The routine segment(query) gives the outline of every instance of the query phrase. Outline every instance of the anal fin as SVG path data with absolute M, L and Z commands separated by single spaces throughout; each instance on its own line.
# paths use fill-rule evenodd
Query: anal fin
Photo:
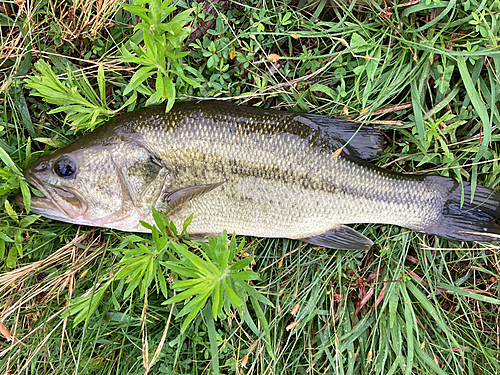
M 362 234 L 348 226 L 342 225 L 341 226 L 321 234 L 315 236 L 298 239 L 304 242 L 314 245 L 328 248 L 346 250 L 369 250 L 373 243 L 371 240 Z

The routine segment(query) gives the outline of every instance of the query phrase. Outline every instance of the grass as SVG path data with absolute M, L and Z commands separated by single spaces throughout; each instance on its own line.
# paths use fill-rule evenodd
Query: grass
M 63 224 L 32 215 L 14 205 L 14 195 L 26 186 L 19 171 L 40 155 L 72 141 L 78 134 L 96 126 L 97 117 L 67 115 L 26 84 L 41 74 L 34 64 L 45 61 L 66 94 L 77 84 L 83 97 L 72 102 L 108 115 L 158 100 L 172 100 L 171 80 L 177 99 L 214 98 L 250 105 L 325 114 L 375 124 L 388 135 L 384 154 L 373 163 L 398 172 L 439 174 L 495 188 L 499 182 L 499 68 L 499 1 L 424 1 L 400 4 L 374 1 L 265 1 L 192 3 L 193 11 L 183 14 L 191 33 L 177 40 L 190 53 L 175 60 L 178 64 L 147 79 L 132 78 L 144 66 L 129 55 L 140 55 L 145 29 L 139 26 L 141 19 L 121 8 L 118 2 L 79 2 L 71 6 L 62 1 L 0 3 L 1 104 L 0 129 L 0 268 L 0 373 L 13 374 L 173 374 L 331 374 L 498 374 L 500 370 L 499 249 L 497 243 L 456 243 L 387 225 L 359 225 L 355 227 L 376 242 L 368 253 L 326 250 L 283 239 L 247 239 L 243 256 L 256 256 L 250 268 L 261 277 L 251 283 L 273 304 L 247 302 L 247 308 L 240 311 L 229 304 L 225 319 L 212 320 L 210 300 L 182 333 L 182 301 L 168 305 L 157 283 L 128 294 L 125 278 L 105 284 L 116 275 L 124 254 L 115 250 L 124 241 L 125 233 Z M 86 295 L 96 309 L 77 324 L 67 308 Z M 189 9 L 185 2 L 179 2 L 173 16 Z M 97 286 L 108 285 L 100 300 Z

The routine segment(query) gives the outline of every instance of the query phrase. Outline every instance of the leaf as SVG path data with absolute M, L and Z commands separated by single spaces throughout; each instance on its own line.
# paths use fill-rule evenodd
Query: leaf
M 211 363 L 212 369 L 214 374 L 219 374 L 219 354 L 217 342 L 217 333 L 215 325 L 213 320 L 216 320 L 216 315 L 212 314 L 213 310 L 209 301 L 206 306 L 203 310 L 203 315 L 205 319 L 207 326 L 208 335 L 210 346 Z
M 212 274 L 220 276 L 220 270 L 213 264 L 204 260 L 187 250 L 187 248 L 173 242 L 171 244 L 174 250 L 188 259 L 199 272 L 209 277 L 211 273 Z
M 261 277 L 260 276 L 258 273 L 251 271 L 239 271 L 241 272 L 231 273 L 230 272 L 231 277 L 232 277 L 243 280 L 257 280 Z
M 191 313 L 186 317 L 181 327 L 181 335 L 185 332 L 187 328 L 194 319 L 201 309 L 204 307 L 209 296 L 209 294 L 204 294 L 206 295 L 201 295 L 196 298 L 195 300 L 195 304 L 193 305 Z
M 17 262 L 17 258 L 18 254 L 19 246 L 18 244 L 15 244 L 12 246 L 11 247 L 6 260 L 6 266 L 11 269 L 16 267 Z
M 166 281 L 164 276 L 163 271 L 161 268 L 158 268 L 157 271 L 157 276 L 159 283 L 160 290 L 162 294 L 165 299 L 168 299 L 168 291 Z
M 28 214 L 30 213 L 31 201 L 31 194 L 28 186 L 25 180 L 24 179 L 20 179 L 19 181 L 20 187 L 22 193 L 23 201 L 26 211 L 27 215 Z M 21 223 L 21 227 L 26 227 L 22 225 Z M 31 223 L 26 226 L 28 226 L 32 223 L 31 221 Z M 37 220 L 35 218 L 33 221 Z
M 165 90 L 164 79 L 162 73 L 158 73 L 156 79 L 156 84 L 155 89 L 156 87 L 156 93 L 157 101 L 161 101 L 164 99 L 165 95 Z
M 137 268 L 134 273 L 133 273 L 127 278 L 126 282 L 128 282 L 129 283 L 124 294 L 124 298 L 127 298 L 132 295 L 132 294 L 142 281 L 144 272 L 144 264 L 142 264 L 142 266 Z
M 214 288 L 212 284 L 208 281 L 204 280 L 205 281 L 200 281 L 194 286 L 180 293 L 164 302 L 164 304 L 170 304 L 180 302 L 186 299 L 188 299 L 197 294 L 207 293 L 211 294 Z
M 426 295 L 411 281 L 407 281 L 405 284 L 408 290 L 415 298 L 427 312 L 428 315 L 433 317 L 436 324 L 442 331 L 451 342 L 451 344 L 457 347 L 461 346 L 460 345 L 451 331 L 449 327 L 438 312 L 435 306 L 431 303 Z
M 417 342 L 413 345 L 415 346 L 417 355 L 434 370 L 437 374 L 442 375 L 446 375 L 450 373 L 448 372 L 443 370 L 439 365 L 436 360 L 436 358 L 434 355 L 434 360 L 426 353 L 422 350 L 418 344 L 418 342 Z
M 212 57 L 211 55 L 207 61 L 207 68 L 211 69 L 217 62 L 216 57 L 216 55 L 212 55 Z
M 266 349 L 271 357 L 273 358 L 275 357 L 274 352 L 271 345 L 271 337 L 270 332 L 269 325 L 266 318 L 264 313 L 257 299 L 251 296 L 250 295 L 250 300 L 256 314 L 257 318 L 258 319 L 265 334 L 265 337 Z
M 32 140 L 30 136 L 27 140 L 26 147 L 26 156 L 24 161 L 21 167 L 22 169 L 26 169 L 30 164 L 31 166 L 32 152 Z
M 182 264 L 178 264 L 182 262 L 180 261 L 176 262 L 164 262 L 163 265 L 169 269 L 170 269 L 172 273 L 181 275 L 185 277 L 190 277 L 195 278 L 199 277 L 199 274 L 192 268 L 186 266 Z
M 269 306 L 274 307 L 274 304 L 260 292 L 258 291 L 247 283 L 243 281 L 237 279 L 233 281 L 237 287 L 239 291 L 242 291 L 253 297 L 259 301 Z
M 415 326 L 417 326 L 414 314 L 412 302 L 405 288 L 401 288 L 401 293 L 403 298 L 404 314 L 406 333 L 407 353 L 406 357 L 406 361 L 405 374 L 408 375 L 412 374 L 413 363 L 415 351 L 413 330 Z
M 151 231 L 155 228 L 150 224 L 141 220 L 139 221 L 142 226 L 150 230 Z
M 203 298 L 203 295 L 199 295 L 194 298 L 186 305 L 183 308 L 177 315 L 177 319 L 178 318 L 185 316 L 189 314 L 195 309 L 197 308 L 197 306 Z M 204 306 L 198 306 L 200 310 Z M 206 294 L 205 292 L 204 295 Z
M 135 272 L 138 268 L 142 267 L 142 263 L 138 262 L 136 258 L 133 258 L 121 261 L 118 265 L 121 266 L 126 266 L 122 268 L 114 275 L 117 280 L 128 277 L 129 276 Z
M 0 233 L 0 239 L 5 242 L 13 243 L 14 241 L 14 240 L 7 236 L 5 233 L 1 232 Z
M 131 96 L 127 100 L 117 111 L 118 112 L 129 106 L 137 101 L 137 91 L 134 91 Z
M 225 291 L 228 297 L 235 308 L 241 308 L 243 304 L 243 302 L 233 290 L 228 280 L 226 279 L 225 278 L 224 283 Z
M 104 293 L 108 288 L 113 280 L 111 279 L 104 284 L 101 284 L 97 290 L 94 289 L 90 295 L 84 297 L 76 298 L 67 311 L 64 315 L 76 315 L 73 325 L 74 327 L 80 323 L 85 320 L 89 320 L 93 313 L 97 308 L 101 300 Z
M 137 5 L 126 4 L 122 3 L 121 6 L 127 11 L 131 13 L 144 19 L 145 18 L 146 18 L 149 11 L 148 9 Z M 138 2 L 135 3 L 138 4 Z
M 129 83 L 126 87 L 124 91 L 123 95 L 127 95 L 130 92 L 135 89 L 156 72 L 151 70 L 154 68 L 150 66 L 146 66 L 141 68 L 134 74 Z
M 163 233 L 165 233 L 165 229 L 169 224 L 169 223 L 168 219 L 164 213 L 160 212 L 153 206 L 152 209 L 152 215 L 155 223 L 158 229 Z
M 365 51 L 371 47 L 358 33 L 353 33 L 350 44 L 351 48 L 354 53 L 359 53 Z
M 10 218 L 15 221 L 18 222 L 19 220 L 17 213 L 13 209 L 9 201 L 7 199 L 4 204 L 5 209 Z
M 122 62 L 124 62 L 135 63 L 141 65 L 143 64 L 146 65 L 150 63 L 151 62 L 147 59 L 139 57 L 136 57 L 131 55 L 130 57 L 126 57 L 118 59 Z
M 224 264 L 227 264 L 229 259 L 234 259 L 237 253 L 239 253 L 240 247 L 241 247 L 242 249 L 244 245 L 244 237 L 240 243 L 240 246 L 239 245 L 237 249 L 237 244 L 236 235 L 237 234 L 233 233 L 231 239 L 231 240 L 228 246 L 228 251 L 223 254 L 223 260 Z M 243 246 L 241 246 L 241 245 L 243 242 Z
M 336 92 L 334 90 L 327 86 L 322 84 L 316 83 L 310 87 L 310 91 L 317 91 L 322 92 L 330 97 L 330 98 L 335 99 L 337 96 Z
M 453 285 L 440 283 L 436 285 L 438 286 L 452 292 L 467 298 L 471 298 L 476 300 L 498 305 L 500 304 L 500 300 L 496 298 L 491 297 L 481 294 L 482 291 L 474 292 L 455 286 Z
M 74 80 L 73 87 L 70 87 L 78 97 L 82 99 L 82 104 L 86 104 L 93 109 L 93 112 L 100 107 L 99 98 L 95 91 L 93 87 L 90 83 L 87 77 L 81 69 L 79 78 Z M 68 76 L 73 74 L 68 64 L 67 68 Z
M 21 171 L 20 170 L 15 164 L 5 150 L 0 146 L 0 158 L 3 162 L 12 172 L 21 177 L 23 176 Z
M 22 228 L 27 228 L 37 220 L 41 217 L 40 216 L 34 215 L 30 215 L 22 218 L 19 225 Z
M 17 103 L 20 111 L 22 120 L 28 132 L 31 137 L 35 137 L 35 133 L 31 118 L 25 98 L 22 92 L 22 90 L 19 94 Z
M 149 287 L 154 279 L 156 274 L 155 260 L 153 256 L 151 256 L 150 258 L 149 256 L 149 261 L 145 270 L 145 272 L 142 279 L 141 290 L 141 296 L 144 296 L 145 290 L 145 289 Z
M 181 236 L 184 236 L 186 234 L 188 226 L 190 225 L 193 219 L 194 214 L 191 214 L 185 221 L 183 224 L 183 228 L 181 234 Z
M 214 319 L 217 320 L 218 314 L 222 312 L 222 308 L 223 290 L 221 283 L 217 283 L 217 284 L 212 296 L 213 296 L 212 312 L 213 316 Z
M 175 86 L 172 81 L 169 77 L 165 77 L 165 92 L 167 100 L 166 112 L 170 111 L 170 110 L 173 106 L 175 103 L 176 95 L 176 91 Z
M 196 278 L 192 278 L 190 279 L 184 280 L 180 280 L 173 282 L 171 286 L 173 290 L 174 289 L 179 290 L 185 289 L 198 285 L 202 282 L 200 279 Z
M 251 264 L 254 259 L 254 256 L 249 256 L 251 257 L 244 258 L 231 265 L 229 268 L 232 272 L 236 272 L 241 270 Z
M 424 25 L 414 30 L 409 31 L 409 32 L 414 33 L 420 33 L 425 30 L 433 26 L 443 19 L 445 17 L 456 8 L 456 0 L 451 0 L 448 2 L 433 2 L 433 5 L 442 4 L 444 8 L 444 4 L 448 4 L 444 10 L 440 11 L 438 15 L 431 20 L 427 22 L 424 23 Z
M 397 310 L 399 303 L 399 293 L 397 292 L 399 289 L 399 283 L 394 286 L 394 287 L 389 297 L 389 314 L 390 320 L 389 327 L 392 328 L 394 327 L 394 323 L 396 318 Z
M 179 75 L 181 78 L 183 80 L 191 86 L 196 88 L 200 88 L 203 86 L 200 83 L 193 80 L 189 78 L 182 74 L 179 74 Z
M 411 82 L 411 96 L 414 113 L 415 117 L 415 121 L 417 129 L 421 147 L 421 151 L 425 153 L 428 146 L 425 140 L 425 127 L 423 119 L 423 114 L 424 110 L 421 104 L 420 99 L 420 94 L 418 90 L 417 83 L 414 78 Z
M 87 113 L 91 114 L 94 110 L 90 108 L 86 107 L 82 107 L 79 103 L 74 105 L 69 105 L 58 107 L 53 109 L 48 112 L 49 114 L 53 114 L 62 112 L 66 112 L 77 111 L 81 113 Z
M 100 63 L 98 69 L 98 73 L 97 78 L 99 90 L 100 94 L 101 104 L 105 106 L 106 104 L 106 84 L 104 72 L 102 63 Z
M 467 66 L 465 57 L 461 56 L 457 57 L 458 68 L 468 95 L 475 109 L 481 120 L 484 130 L 485 139 L 481 143 L 480 149 L 483 151 L 487 150 L 490 141 L 491 133 L 491 125 L 490 118 L 486 106 L 477 90 L 476 91 L 475 85 L 469 73 L 469 70 Z M 473 196 L 470 198 L 473 199 Z

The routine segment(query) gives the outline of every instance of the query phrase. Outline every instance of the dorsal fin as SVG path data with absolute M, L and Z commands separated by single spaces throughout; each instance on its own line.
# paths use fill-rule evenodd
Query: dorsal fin
M 306 130 L 308 128 L 318 131 L 322 145 L 333 151 L 342 147 L 346 154 L 350 156 L 367 160 L 375 158 L 382 153 L 384 136 L 383 132 L 368 125 L 359 124 L 345 120 L 329 117 L 324 115 L 285 111 L 279 111 L 271 109 L 257 108 L 250 106 L 240 106 L 226 102 L 214 101 L 205 101 L 195 104 L 189 102 L 176 104 L 177 109 L 181 107 L 191 111 L 196 110 L 210 113 L 211 117 L 218 116 L 227 121 L 226 117 L 232 118 L 237 121 L 264 122 L 266 117 L 278 119 L 278 121 L 291 120 L 304 125 Z M 264 131 L 283 131 L 301 135 L 303 129 L 296 129 L 292 128 L 283 129 L 278 126 L 276 129 L 268 128 Z
M 311 127 L 315 126 L 330 137 L 332 146 L 336 146 L 338 142 L 341 148 L 347 143 L 344 149 L 348 155 L 367 160 L 377 157 L 383 150 L 383 143 L 384 135 L 381 131 L 370 126 L 359 124 L 341 119 L 331 118 L 327 116 L 314 114 L 297 114 L 294 120 L 304 123 Z

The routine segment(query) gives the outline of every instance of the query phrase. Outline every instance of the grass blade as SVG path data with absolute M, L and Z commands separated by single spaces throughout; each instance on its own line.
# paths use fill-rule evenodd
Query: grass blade
M 19 168 L 17 167 L 8 154 L 0 145 L 0 158 L 7 167 L 18 176 L 22 177 L 23 175 Z
M 212 314 L 212 306 L 209 301 L 203 310 L 204 319 L 207 325 L 207 331 L 210 343 L 211 363 L 212 370 L 214 375 L 219 375 L 219 359 L 217 339 L 217 334 L 214 322 L 214 317 Z
M 486 296 L 480 293 L 482 291 L 475 292 L 464 289 L 450 284 L 438 283 L 437 286 L 438 286 L 452 292 L 462 296 L 476 300 L 494 304 L 500 305 L 500 299 L 493 298 L 488 296 Z

